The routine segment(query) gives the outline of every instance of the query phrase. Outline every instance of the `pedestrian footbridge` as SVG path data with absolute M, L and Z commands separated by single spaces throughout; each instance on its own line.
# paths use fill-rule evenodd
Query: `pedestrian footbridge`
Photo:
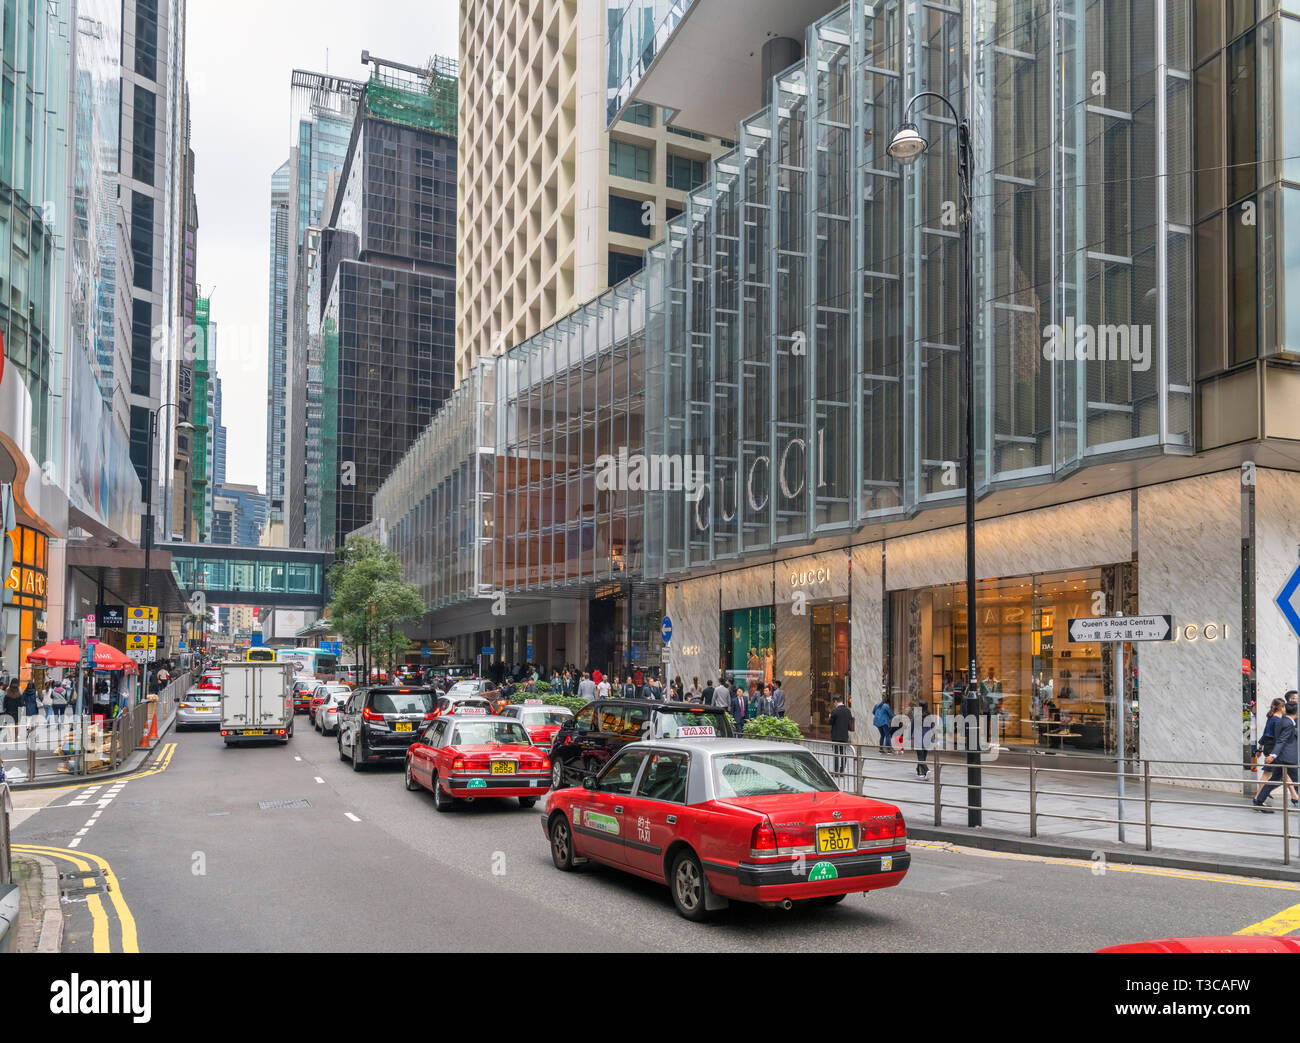
M 182 594 L 187 598 L 201 591 L 209 604 L 247 604 L 269 607 L 323 610 L 327 602 L 325 572 L 335 559 L 333 551 L 317 551 L 279 547 L 254 547 L 174 542 L 164 546 L 171 556 L 171 571 Z

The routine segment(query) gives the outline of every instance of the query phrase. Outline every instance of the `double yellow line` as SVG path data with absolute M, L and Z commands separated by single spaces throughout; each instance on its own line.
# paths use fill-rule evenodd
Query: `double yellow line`
M 50 787 L 42 787 L 42 791 L 57 791 L 75 789 L 84 789 L 90 786 L 101 785 L 111 785 L 153 775 L 166 770 L 177 748 L 177 743 L 171 742 L 162 745 L 158 761 L 154 766 L 130 775 L 101 780 L 97 782 L 95 776 L 91 775 L 84 776 L 80 782 L 73 784 Z
M 98 881 L 94 874 L 96 868 L 102 872 L 101 878 L 108 888 L 107 895 L 118 924 L 121 947 L 118 952 L 139 953 L 136 923 L 122 892 L 118 880 L 108 862 L 99 856 L 83 851 L 39 845 L 15 844 L 12 849 L 18 853 L 25 853 L 50 858 L 69 865 L 77 872 L 85 874 L 81 882 L 86 886 L 94 886 Z M 113 952 L 109 916 L 101 895 L 93 894 L 87 897 L 86 904 L 92 918 L 93 951 L 97 953 Z

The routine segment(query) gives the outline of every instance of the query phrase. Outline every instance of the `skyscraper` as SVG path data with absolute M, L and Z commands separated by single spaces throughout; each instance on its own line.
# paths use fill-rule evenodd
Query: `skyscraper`
M 289 193 L 290 237 L 287 261 L 287 332 L 283 405 L 284 411 L 282 511 L 286 546 L 303 546 L 305 529 L 304 495 L 308 361 L 308 343 L 311 335 L 307 299 L 314 238 L 310 230 L 319 228 L 330 191 L 343 165 L 363 84 L 349 79 L 295 70 L 291 80 L 292 140 L 289 165 Z
M 665 223 L 685 209 L 687 194 L 707 180 L 711 161 L 726 149 L 717 139 L 669 126 L 663 108 L 637 104 L 607 130 L 605 60 L 607 0 L 536 0 L 528 5 L 498 0 L 465 0 L 460 7 L 460 122 L 456 379 L 459 384 L 478 357 L 496 355 L 549 325 L 641 268 L 645 249 L 664 235 Z
M 453 60 L 438 58 L 425 70 L 370 58 L 375 70 L 365 87 L 329 221 L 321 236 L 319 261 L 322 298 L 320 503 L 308 505 L 323 544 L 341 546 L 348 533 L 370 521 L 372 495 L 451 390 L 454 331 L 456 176 L 456 68 Z
M 289 207 L 290 160 L 286 160 L 271 176 L 268 336 L 266 471 L 265 489 L 268 497 L 270 515 L 278 522 L 283 521 L 285 472 L 285 440 L 286 372 L 289 300 L 288 273 L 292 222 Z

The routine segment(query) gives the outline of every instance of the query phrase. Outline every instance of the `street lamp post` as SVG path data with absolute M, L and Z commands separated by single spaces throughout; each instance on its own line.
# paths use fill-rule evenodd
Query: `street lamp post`
M 938 99 L 947 109 L 957 128 L 963 286 L 962 339 L 964 406 L 965 535 L 968 672 L 962 703 L 962 712 L 966 727 L 966 738 L 968 826 L 977 827 L 982 823 L 982 792 L 978 724 L 980 716 L 976 639 L 975 507 L 976 503 L 975 444 L 974 296 L 973 232 L 973 160 L 969 120 L 961 118 L 947 98 L 935 92 L 926 91 L 915 94 L 903 111 L 904 118 L 887 147 L 888 153 L 903 166 L 910 166 L 926 151 L 928 144 L 916 124 L 906 120 L 911 109 L 922 98 Z

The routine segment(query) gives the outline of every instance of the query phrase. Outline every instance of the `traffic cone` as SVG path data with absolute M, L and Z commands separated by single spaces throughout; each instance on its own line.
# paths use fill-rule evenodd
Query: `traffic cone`
M 149 733 L 146 739 L 151 743 L 156 742 L 159 737 L 157 729 L 157 710 L 155 710 L 151 717 L 151 721 Z
M 137 749 L 150 749 L 149 735 L 146 733 L 142 733 L 141 739 L 138 745 Z

